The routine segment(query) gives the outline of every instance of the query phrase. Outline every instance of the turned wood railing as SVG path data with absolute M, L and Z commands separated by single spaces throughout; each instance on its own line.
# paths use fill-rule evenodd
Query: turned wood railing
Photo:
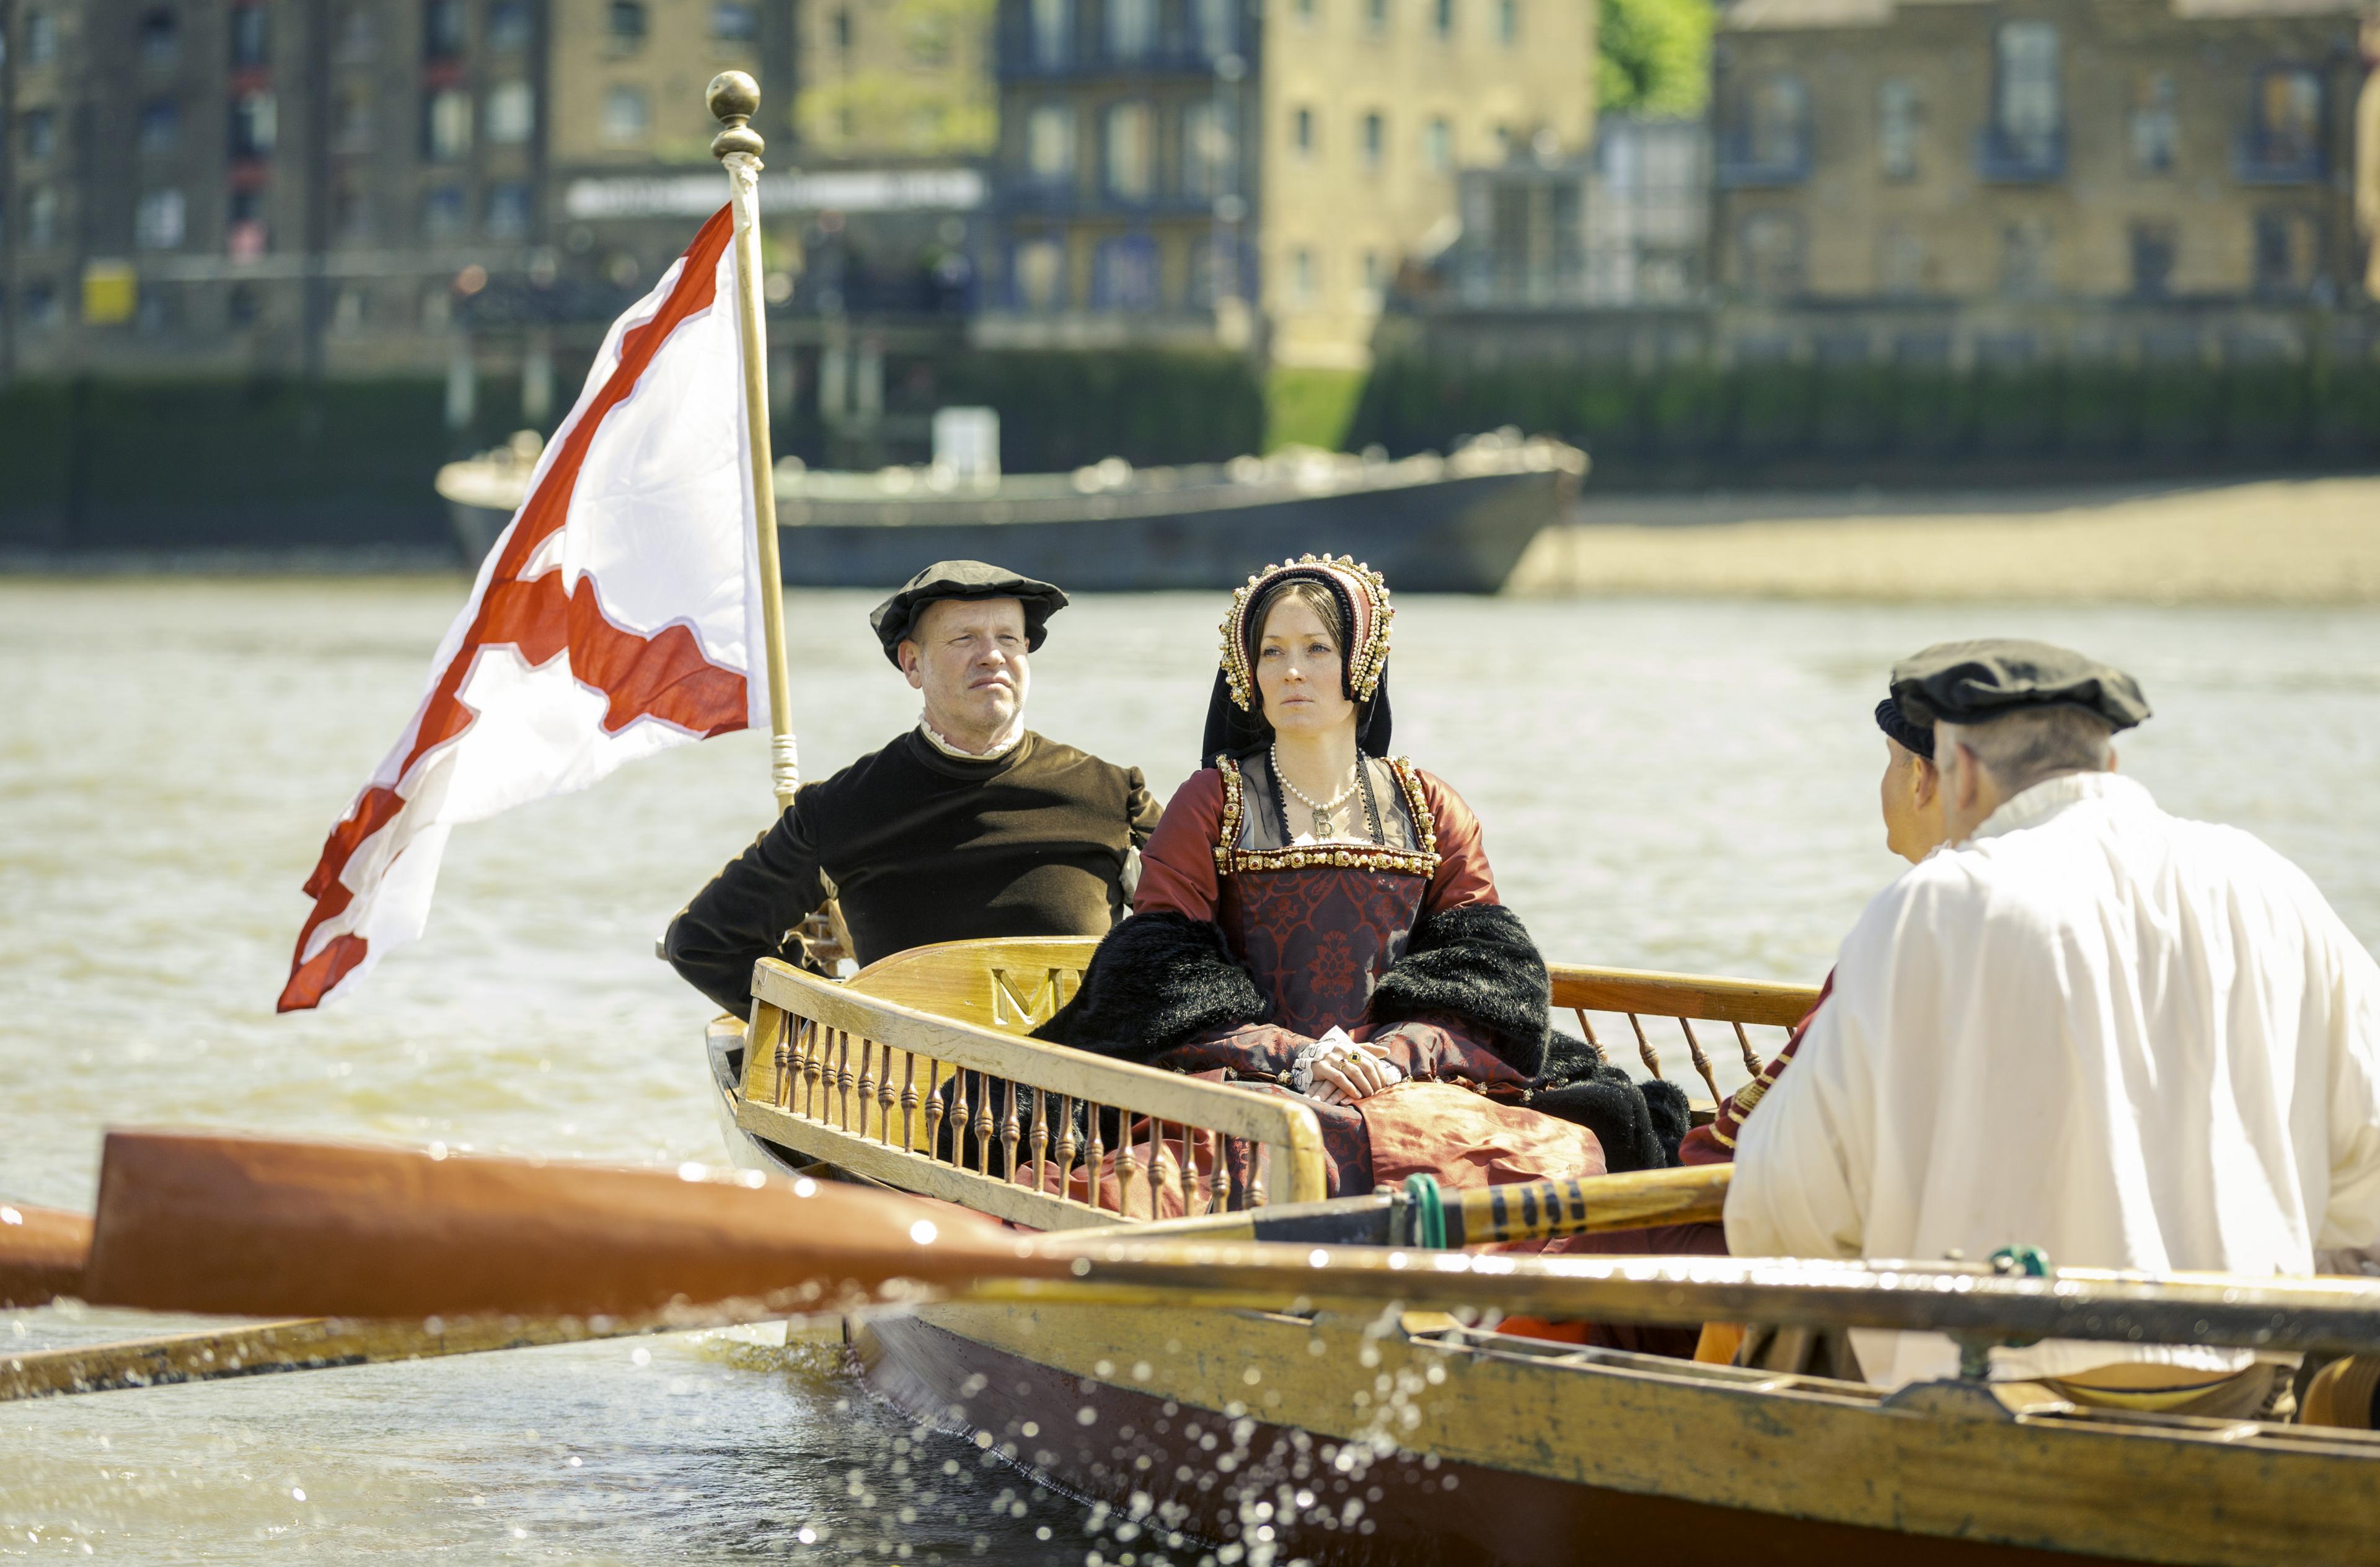
M 758 966 L 736 1122 L 793 1153 L 1042 1230 L 1189 1215 L 1324 1197 L 1318 1125 L 1311 1110 L 1282 1098 L 1100 1058 L 1023 1037 L 1070 998 L 1097 942 L 1085 938 L 949 943 L 904 953 L 835 983 L 769 959 Z M 1748 1075 L 1765 1065 L 1749 1028 L 1775 1029 L 1773 1051 L 1816 999 L 1814 988 L 1630 970 L 1552 966 L 1555 1022 L 1566 1012 L 1598 1050 L 1621 1018 L 1649 1075 L 1664 1075 L 1653 1032 L 1674 1023 L 1714 1103 L 1723 1096 L 1695 1024 L 1731 1028 Z
M 863 1176 L 1046 1230 L 1318 1200 L 1328 1195 L 1318 1125 L 1312 1108 L 1278 1097 L 1106 1059 L 1019 1037 L 1067 999 L 1095 942 L 1053 941 L 952 943 L 901 954 L 839 984 L 767 959 L 757 966 L 737 1124 L 771 1142 Z

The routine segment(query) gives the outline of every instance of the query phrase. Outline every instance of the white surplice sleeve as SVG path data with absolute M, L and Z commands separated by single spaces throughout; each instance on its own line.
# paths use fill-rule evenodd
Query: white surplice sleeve
M 2323 910 L 2328 929 L 2331 1051 L 2329 1089 L 2330 1191 L 2315 1245 L 2321 1249 L 2350 1248 L 2369 1256 L 2380 1252 L 2380 966 L 2326 906 Z
M 1875 1005 L 1889 990 L 1883 968 L 1892 958 L 1893 893 L 1889 891 L 1873 902 L 1839 952 L 1832 991 L 1813 1020 L 1790 1070 L 1779 1074 L 1740 1132 L 1725 1219 L 1729 1252 L 1734 1256 L 1861 1257 L 1876 1153 L 1876 1099 L 1873 1053 L 1884 1041 Z

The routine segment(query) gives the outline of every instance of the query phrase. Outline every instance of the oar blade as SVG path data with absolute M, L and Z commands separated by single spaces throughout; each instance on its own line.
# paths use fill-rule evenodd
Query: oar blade
M 95 1304 L 225 1315 L 360 1318 L 630 1316 L 759 1301 L 797 1311 L 897 1297 L 1016 1267 L 1017 1241 L 993 1222 L 951 1206 L 832 1183 L 681 1174 L 341 1144 L 280 1141 L 188 1132 L 118 1131 L 108 1134 L 84 1296 Z
M 84 1216 L 57 1209 L 18 1204 L 0 1204 L 0 1308 L 23 1308 L 42 1306 L 59 1296 L 79 1294 L 92 1236 L 92 1221 Z

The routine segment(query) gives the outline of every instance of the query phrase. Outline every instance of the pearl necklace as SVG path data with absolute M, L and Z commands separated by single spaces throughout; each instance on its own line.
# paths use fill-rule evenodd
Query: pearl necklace
M 1279 759 L 1277 739 L 1270 747 L 1269 756 L 1274 777 L 1288 793 L 1313 813 L 1318 837 L 1328 837 L 1335 832 L 1335 812 L 1354 796 L 1359 785 L 1361 774 L 1361 759 L 1348 784 L 1328 803 L 1318 802 L 1299 789 L 1287 776 Z

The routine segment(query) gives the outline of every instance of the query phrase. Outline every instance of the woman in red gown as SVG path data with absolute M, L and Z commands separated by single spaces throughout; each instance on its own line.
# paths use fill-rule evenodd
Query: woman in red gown
M 1039 1036 L 1100 1053 L 1298 1096 L 1318 1106 L 1334 1196 L 1366 1191 L 1419 1171 L 1459 1187 L 1673 1164 L 1687 1118 L 1683 1096 L 1667 1083 L 1636 1084 L 1585 1043 L 1550 1031 L 1546 966 L 1520 920 L 1500 904 L 1476 819 L 1452 788 L 1390 751 L 1387 666 L 1392 608 L 1381 576 L 1350 560 L 1307 557 L 1266 570 L 1236 593 L 1222 628 L 1221 657 L 1201 749 L 1207 765 L 1179 788 L 1145 851 L 1133 914 L 1106 937 L 1075 997 Z

